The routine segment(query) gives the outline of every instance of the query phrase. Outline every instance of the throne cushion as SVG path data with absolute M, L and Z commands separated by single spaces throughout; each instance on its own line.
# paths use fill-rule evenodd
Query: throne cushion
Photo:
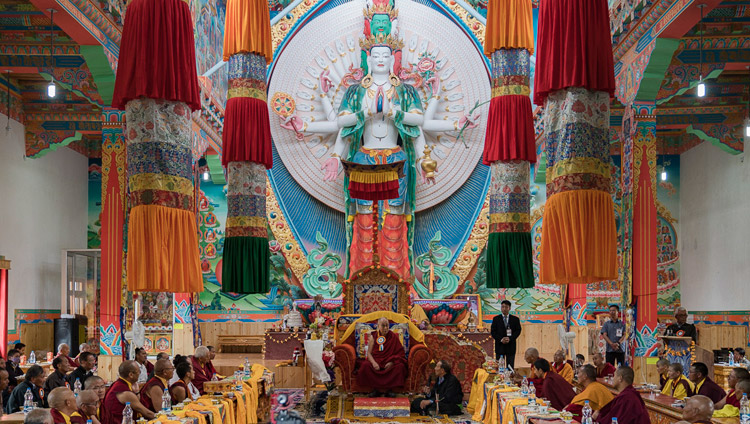
M 357 358 L 365 358 L 365 351 L 366 335 L 377 329 L 377 322 L 368 323 L 366 322 L 357 322 L 355 325 L 355 342 Z M 390 322 L 390 329 L 399 336 L 399 339 L 404 348 L 407 360 L 410 348 L 409 343 L 410 339 L 409 334 L 409 323 L 398 323 Z

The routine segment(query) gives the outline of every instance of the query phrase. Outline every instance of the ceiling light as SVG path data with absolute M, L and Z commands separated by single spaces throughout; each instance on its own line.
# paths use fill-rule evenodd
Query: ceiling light
M 210 178 L 210 174 L 208 170 L 205 170 L 203 173 L 203 179 L 204 181 L 208 181 Z
M 667 179 L 667 174 L 666 170 L 662 170 L 661 175 L 661 179 L 662 181 L 666 181 Z
M 54 82 L 55 81 L 50 81 L 49 85 L 47 87 L 47 93 L 48 97 L 53 98 L 56 96 L 56 86 Z

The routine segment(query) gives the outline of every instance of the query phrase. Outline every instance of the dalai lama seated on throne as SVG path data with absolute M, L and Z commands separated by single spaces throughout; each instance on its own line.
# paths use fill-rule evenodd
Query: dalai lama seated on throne
M 385 392 L 390 398 L 394 396 L 393 389 L 404 386 L 407 375 L 407 362 L 404 348 L 397 334 L 390 330 L 388 318 L 383 317 L 378 320 L 377 330 L 374 335 L 372 333 L 367 336 L 367 347 L 366 358 L 360 361 L 357 377 L 357 383 L 361 386 L 372 387 L 374 391 L 370 394 L 373 398 Z

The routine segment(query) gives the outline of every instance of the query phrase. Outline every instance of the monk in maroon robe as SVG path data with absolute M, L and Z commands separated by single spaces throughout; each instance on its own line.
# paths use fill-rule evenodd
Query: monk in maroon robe
M 592 359 L 595 366 L 597 370 L 597 378 L 604 378 L 615 375 L 616 368 L 611 364 L 604 361 L 602 354 L 597 352 L 593 355 Z
M 737 388 L 737 384 L 743 380 L 750 380 L 750 373 L 744 368 L 739 368 L 739 367 L 732 370 L 727 378 L 727 382 L 730 388 L 730 390 L 722 401 L 716 403 L 715 408 L 716 410 L 721 409 L 726 405 L 731 405 L 739 409 L 740 405 L 740 398 L 736 397 Z
M 536 348 L 531 347 L 527 349 L 524 354 L 524 361 L 531 367 L 531 372 L 527 379 L 529 383 L 533 383 L 535 387 L 537 393 L 541 393 L 543 389 L 543 378 L 537 378 L 534 369 L 534 363 L 540 359 L 539 353 Z M 521 385 L 523 377 L 520 373 L 515 373 L 513 379 L 514 383 Z
M 613 380 L 614 387 L 620 392 L 617 396 L 600 410 L 593 414 L 598 424 L 611 424 L 613 418 L 617 418 L 618 423 L 637 424 L 650 424 L 651 422 L 644 402 L 637 390 L 633 388 L 634 374 L 632 367 L 622 366 L 616 370 Z
M 538 359 L 533 365 L 532 371 L 535 373 L 537 378 L 542 380 L 541 388 L 537 388 L 537 397 L 547 398 L 550 402 L 550 406 L 557 410 L 561 410 L 569 404 L 576 395 L 571 384 L 558 374 L 551 370 L 549 362 L 544 359 Z
M 688 374 L 689 378 L 695 385 L 694 393 L 697 395 L 702 395 L 708 397 L 715 404 L 725 398 L 726 392 L 721 387 L 708 377 L 708 367 L 703 362 L 696 362 L 691 367 Z
M 407 375 L 407 364 L 404 348 L 399 339 L 398 335 L 390 331 L 388 318 L 380 318 L 378 322 L 378 329 L 374 337 L 371 333 L 368 337 L 368 348 L 365 360 L 361 360 L 357 376 L 357 385 L 373 388 L 372 396 L 377 396 L 382 392 L 386 392 L 391 396 L 393 389 L 404 386 Z

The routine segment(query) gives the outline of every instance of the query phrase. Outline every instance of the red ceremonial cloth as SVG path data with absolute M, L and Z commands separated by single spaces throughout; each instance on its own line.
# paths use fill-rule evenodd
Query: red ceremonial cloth
M 552 371 L 546 373 L 542 386 L 541 395 L 537 394 L 537 396 L 548 399 L 553 408 L 559 411 L 563 410 L 571 401 L 575 397 L 575 393 L 570 383 L 558 374 Z M 537 393 L 541 391 L 537 387 Z
M 122 424 L 123 412 L 125 405 L 117 399 L 116 395 L 125 391 L 132 391 L 130 386 L 126 381 L 119 377 L 110 387 L 107 391 L 102 405 L 106 412 L 102 412 L 102 424 Z M 137 419 L 136 412 L 134 410 L 134 420 Z
M 271 169 L 273 163 L 272 154 L 270 124 L 267 103 L 262 100 L 250 97 L 234 97 L 227 100 L 222 138 L 223 144 L 222 163 L 225 167 L 229 162 L 242 162 L 249 161 L 263 164 L 267 169 Z
M 606 0 L 541 0 L 539 6 L 537 49 L 537 62 L 534 85 L 534 104 L 543 105 L 548 94 L 561 89 L 571 87 L 582 87 L 592 91 L 604 91 L 613 96 L 615 87 L 608 4 Z
M 597 369 L 597 378 L 603 378 L 614 375 L 616 371 L 616 369 L 612 364 L 608 363 L 604 363 L 604 365 L 602 369 L 601 370 Z
M 154 405 L 150 396 L 150 391 L 153 386 L 158 386 L 163 394 L 165 387 L 163 382 L 158 377 L 154 376 L 140 389 L 140 401 L 145 407 L 154 412 L 157 412 L 157 406 L 160 411 L 162 405 Z
M 644 402 L 639 393 L 631 385 L 622 390 L 613 400 L 602 408 L 599 412 L 598 424 L 610 424 L 613 417 L 618 418 L 618 423 L 637 424 L 648 424 L 651 422 Z
M 523 160 L 536 163 L 535 133 L 534 129 L 531 102 L 529 96 L 517 95 L 506 95 L 492 98 L 490 105 L 483 156 L 483 163 L 488 166 L 497 161 Z
M 113 108 L 123 110 L 128 101 L 142 97 L 184 102 L 193 110 L 201 109 L 197 73 L 192 18 L 188 4 L 181 0 L 132 0 L 128 6 L 123 31 L 112 103 Z
M 404 386 L 407 374 L 407 363 L 404 348 L 396 334 L 390 331 L 386 334 L 382 352 L 380 346 L 376 341 L 379 335 L 376 331 L 373 335 L 373 341 L 372 353 L 373 358 L 379 366 L 381 370 L 376 371 L 368 360 L 358 360 L 361 362 L 357 376 L 357 384 L 364 387 L 368 387 L 378 390 L 386 390 Z M 388 362 L 392 362 L 393 366 L 386 371 L 385 366 Z

